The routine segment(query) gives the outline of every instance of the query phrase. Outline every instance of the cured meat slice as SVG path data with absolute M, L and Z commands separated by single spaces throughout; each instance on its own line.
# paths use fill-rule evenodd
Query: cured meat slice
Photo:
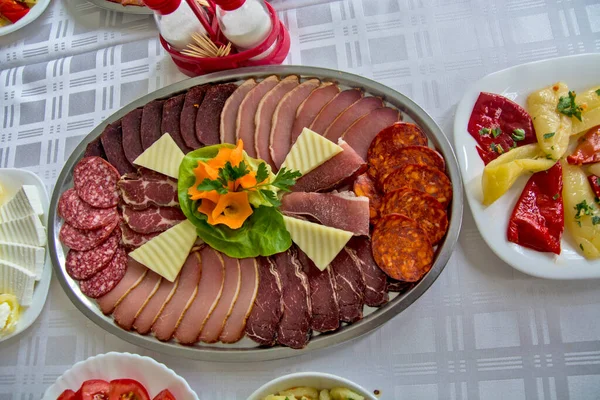
M 106 294 L 98 298 L 97 302 L 102 312 L 106 315 L 111 314 L 115 308 L 136 286 L 140 284 L 149 270 L 145 266 L 130 258 L 128 258 L 127 270 L 124 276 L 114 288 Z
M 389 292 L 396 292 L 400 294 L 401 294 L 411 289 L 415 286 L 415 283 L 411 282 L 406 282 L 394 280 L 388 277 L 388 286 L 387 288 Z
M 195 131 L 195 125 L 198 109 L 204 98 L 206 92 L 211 85 L 201 85 L 190 88 L 186 94 L 182 109 L 180 116 L 180 132 L 183 140 L 187 148 L 194 150 L 203 146 L 197 139 Z
M 423 192 L 412 189 L 408 189 L 404 188 L 390 192 L 384 196 L 381 208 L 381 215 L 394 214 L 402 214 L 416 221 L 425 232 L 433 245 L 437 244 L 446 234 L 448 227 L 448 223 L 447 212 L 440 202 L 433 197 Z
M 294 192 L 286 195 L 282 198 L 282 203 L 280 209 L 284 213 L 295 216 L 302 215 L 311 217 L 319 222 L 323 225 L 332 227 L 343 230 L 352 232 L 356 235 L 369 235 L 369 200 L 365 197 L 356 197 L 353 192 L 331 193 L 316 193 Z
M 372 111 L 376 109 L 384 107 L 384 104 L 382 99 L 378 97 L 363 97 L 348 107 L 340 114 L 336 118 L 327 128 L 322 135 L 335 142 L 339 139 L 350 126 L 358 120 Z
M 153 100 L 145 105 L 142 110 L 141 127 L 140 129 L 141 133 L 141 141 L 143 149 L 145 150 L 151 146 L 156 141 L 160 138 L 161 134 L 162 116 L 163 112 L 164 100 Z
M 370 176 L 377 179 L 379 182 L 383 182 L 388 175 L 396 169 L 408 164 L 427 165 L 438 169 L 443 172 L 445 169 L 445 162 L 442 156 L 436 151 L 428 147 L 422 146 L 406 146 L 389 155 L 386 160 L 379 162 L 377 170 L 370 165 L 369 172 Z
M 294 144 L 304 128 L 309 128 L 321 110 L 335 97 L 341 92 L 338 86 L 330 82 L 327 82 L 322 84 L 311 93 L 300 105 L 297 110 L 295 119 L 291 131 L 291 144 Z
M 259 285 L 258 263 L 255 258 L 248 258 L 244 259 L 240 259 L 240 270 L 241 274 L 240 281 L 240 287 L 237 299 L 229 316 L 226 321 L 220 336 L 219 340 L 224 343 L 234 343 L 240 340 L 244 335 L 244 331 L 246 326 L 246 322 L 253 308 L 254 302 L 256 298 Z
M 269 148 L 273 117 L 276 109 L 285 95 L 290 92 L 299 85 L 299 78 L 296 76 L 287 76 L 282 80 L 262 98 L 258 106 L 255 116 L 255 137 L 254 142 L 255 144 L 256 156 L 271 165 L 272 168 L 277 168 L 271 157 Z
M 371 241 L 367 238 L 363 237 L 355 237 L 350 240 L 347 246 L 349 249 L 353 250 L 355 255 L 354 261 L 361 271 L 365 285 L 364 296 L 364 301 L 367 306 L 374 307 L 379 307 L 389 301 L 388 288 L 388 280 L 386 274 L 379 268 L 374 259 L 372 253 Z
M 313 131 L 322 135 L 324 134 L 327 129 L 335 119 L 349 107 L 363 97 L 363 92 L 359 89 L 348 89 L 338 94 L 328 103 L 321 109 L 309 127 Z
M 110 208 L 116 206 L 119 200 L 119 196 L 116 187 L 117 182 L 120 176 L 118 172 L 113 166 L 103 159 L 99 157 L 89 157 L 81 159 L 74 168 L 73 175 L 74 186 L 79 197 L 91 206 L 99 208 Z
M 226 101 L 220 116 L 220 142 L 234 144 L 236 143 L 236 127 L 239 109 L 242 102 L 250 91 L 258 85 L 254 79 L 248 79 L 238 87 Z M 247 145 L 244 141 L 245 149 Z
M 324 271 L 320 271 L 305 253 L 299 250 L 299 258 L 309 282 L 311 305 L 311 329 L 320 332 L 325 332 L 337 330 L 339 326 L 340 317 L 339 308 L 335 286 L 335 281 L 331 267 L 327 267 Z
M 189 255 L 181 270 L 178 278 L 180 283 L 171 299 L 165 306 L 152 326 L 151 330 L 159 340 L 164 341 L 170 340 L 186 312 L 195 298 L 198 292 L 198 284 L 201 278 L 203 268 L 199 253 L 195 252 Z
M 153 271 L 148 270 L 142 281 L 134 288 L 130 291 L 128 296 L 123 299 L 114 309 L 113 316 L 115 323 L 123 329 L 127 330 L 131 330 L 136 317 L 139 314 L 154 295 L 158 289 L 161 281 L 161 277 Z
M 376 187 L 374 182 L 371 180 L 367 174 L 362 174 L 356 178 L 353 187 L 354 193 L 358 196 L 363 196 L 369 198 L 369 208 L 370 220 L 373 222 L 378 218 L 379 214 L 379 209 L 381 205 L 381 196 Z
M 224 277 L 224 262 L 220 253 L 207 246 L 202 249 L 200 253 L 202 262 L 202 276 L 198 285 L 198 294 L 183 317 L 174 335 L 175 338 L 179 343 L 191 345 L 197 342 L 200 334 L 206 323 L 219 301 L 223 291 Z
M 87 251 L 80 251 L 70 250 L 66 258 L 65 264 L 65 268 L 70 277 L 77 280 L 84 280 L 88 279 L 108 266 L 108 265 L 113 258 L 118 247 L 120 238 L 119 232 L 116 228 L 106 241 L 97 247 Z
M 134 249 L 139 247 L 160 234 L 160 232 L 157 232 L 149 234 L 143 234 L 133 231 L 126 222 L 121 221 L 120 225 L 121 235 L 121 244 L 125 247 L 129 249 Z
M 101 136 L 101 141 L 107 157 L 108 161 L 116 168 L 120 175 L 123 175 L 130 172 L 135 172 L 135 169 L 131 163 L 126 158 L 123 146 L 123 142 L 121 120 L 115 122 L 106 126 Z
M 320 81 L 316 79 L 311 79 L 302 83 L 293 89 L 283 97 L 277 106 L 273 114 L 269 143 L 269 149 L 271 157 L 278 169 L 288 154 L 292 144 L 292 128 L 296 117 L 296 113 L 299 107 L 310 94 L 320 85 Z
M 418 225 L 415 221 L 403 215 L 397 214 L 388 214 L 380 218 L 373 231 L 372 240 L 373 256 L 378 266 L 392 279 L 409 282 L 415 282 L 421 279 L 431 268 L 433 260 L 433 248 L 427 235 Z
M 68 223 L 77 229 L 88 230 L 97 229 L 108 224 L 118 217 L 117 207 L 103 209 L 92 207 L 80 199 L 74 188 L 70 188 L 61 195 L 58 204 L 58 214 Z
M 84 157 L 100 157 L 104 159 L 106 159 L 106 154 L 102 146 L 101 139 L 102 138 L 98 137 L 87 145 L 85 150 Z
M 181 134 L 180 125 L 180 120 L 184 102 L 185 100 L 185 94 L 180 94 L 166 100 L 163 106 L 161 126 L 161 135 L 168 132 L 180 149 L 185 153 L 189 152 L 191 149 L 186 144 Z
M 176 279 L 173 283 L 165 279 L 161 279 L 159 286 L 152 297 L 148 301 L 146 305 L 141 310 L 136 317 L 132 327 L 140 334 L 146 334 L 150 332 L 152 326 L 162 311 L 165 306 L 170 300 L 174 294 L 179 284 L 179 279 Z
M 130 228 L 136 232 L 144 234 L 148 234 L 165 231 L 172 227 L 186 218 L 185 217 L 181 209 L 173 207 L 156 207 L 152 206 L 142 210 L 135 210 L 127 206 L 122 206 L 123 218 Z
M 123 147 L 127 160 L 133 165 L 135 159 L 142 154 L 144 150 L 141 141 L 141 127 L 142 109 L 134 109 L 122 118 Z
M 452 185 L 448 177 L 438 169 L 427 166 L 411 164 L 408 164 L 390 173 L 383 183 L 383 192 L 388 193 L 395 190 L 403 188 L 409 188 L 424 192 L 432 196 L 442 204 L 445 209 L 447 207 L 452 198 Z
M 224 264 L 224 280 L 222 293 L 218 303 L 204 325 L 199 338 L 202 342 L 209 343 L 214 343 L 218 341 L 226 321 L 231 313 L 240 291 L 241 279 L 241 275 L 240 264 L 238 260 L 229 257 L 223 254 Z
M 311 314 L 310 289 L 307 276 L 302 270 L 302 266 L 299 261 L 296 252 L 291 249 L 283 253 L 275 254 L 274 260 L 281 278 L 282 290 L 283 314 L 277 329 L 277 342 L 282 345 L 297 349 L 301 349 L 307 345 L 310 338 Z
M 237 88 L 237 84 L 221 84 L 210 87 L 207 91 L 203 101 L 198 109 L 195 128 L 196 136 L 200 143 L 207 145 L 212 145 L 220 143 L 220 126 L 221 114 L 226 101 L 233 93 Z
M 366 165 L 363 159 L 347 144 L 342 139 L 337 143 L 345 150 L 301 177 L 297 180 L 296 184 L 292 187 L 292 191 L 297 192 L 320 192 L 330 190 L 338 186 L 360 174 L 366 169 Z
M 282 284 L 279 272 L 274 262 L 270 258 L 264 257 L 258 257 L 259 285 L 253 309 L 247 321 L 245 330 L 248 337 L 260 345 L 269 346 L 273 346 L 276 342 L 277 328 L 282 317 L 283 313 L 282 290 Z
M 373 110 L 366 115 L 355 122 L 343 133 L 342 137 L 363 159 L 367 159 L 367 153 L 370 145 L 374 137 L 384 128 L 402 119 L 399 111 L 391 108 L 386 107 Z
M 341 321 L 352 323 L 362 319 L 363 315 L 365 284 L 361 269 L 359 268 L 356 253 L 346 246 L 334 259 L 328 268 L 332 268 L 333 273 L 335 280 L 335 285 L 338 301 Z
M 91 298 L 99 298 L 109 292 L 119 283 L 126 273 L 128 258 L 124 248 L 118 248 L 108 266 L 87 280 L 79 282 L 82 293 Z
M 133 209 L 144 209 L 150 206 L 179 207 L 177 187 L 177 180 L 161 175 L 163 179 L 157 179 L 157 177 L 151 177 L 144 175 L 138 179 L 131 179 L 131 177 L 124 178 L 119 181 L 117 185 L 123 202 Z
M 250 157 L 257 157 L 255 146 L 255 116 L 260 102 L 265 95 L 279 83 L 279 78 L 274 75 L 266 78 L 251 89 L 241 103 L 237 112 L 236 129 L 236 140 L 241 139 L 244 144 L 244 149 Z
M 60 230 L 59 237 L 61 242 L 72 250 L 81 251 L 87 251 L 99 246 L 108 238 L 118 225 L 120 218 L 115 218 L 112 222 L 103 227 L 93 230 L 80 230 L 71 226 L 70 224 L 66 223 L 63 224 Z

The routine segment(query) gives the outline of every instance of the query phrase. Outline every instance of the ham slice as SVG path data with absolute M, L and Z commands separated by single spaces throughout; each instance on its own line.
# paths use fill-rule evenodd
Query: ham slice
M 265 95 L 261 100 L 258 106 L 255 116 L 255 144 L 256 156 L 269 164 L 273 168 L 277 168 L 271 157 L 269 147 L 273 117 L 276 109 L 285 95 L 290 92 L 299 85 L 299 78 L 296 76 L 287 76 Z
M 382 130 L 396 122 L 401 120 L 401 116 L 399 110 L 386 107 L 371 111 L 370 113 L 358 120 L 343 133 L 342 138 L 349 145 L 364 159 L 366 159 L 369 146 L 376 135 Z
M 331 123 L 345 110 L 363 97 L 363 92 L 359 89 L 348 89 L 338 94 L 328 103 L 321 109 L 309 127 L 312 130 L 319 134 L 323 135 Z
M 244 332 L 247 320 L 253 308 L 254 302 L 256 298 L 259 285 L 258 264 L 255 258 L 240 259 L 240 269 L 241 273 L 239 294 L 231 312 L 227 319 L 220 335 L 219 340 L 224 343 L 234 343 L 240 340 L 244 336 Z
M 224 273 L 225 273 L 222 293 L 218 303 L 204 325 L 199 338 L 202 342 L 209 343 L 214 343 L 218 341 L 224 326 L 228 318 L 231 313 L 240 292 L 241 278 L 241 273 L 239 261 L 222 254 L 224 261 Z
M 254 79 L 248 79 L 238 87 L 226 101 L 220 116 L 220 142 L 234 144 L 236 143 L 236 127 L 238 112 L 241 104 L 247 95 L 257 84 Z
M 122 209 L 123 214 L 123 218 L 125 221 L 133 231 L 143 234 L 149 234 L 166 231 L 186 218 L 181 209 L 174 207 L 158 207 L 152 206 L 142 210 L 136 210 L 124 205 Z
M 129 249 L 133 249 L 137 248 L 141 246 L 160 234 L 160 232 L 157 232 L 149 234 L 142 234 L 134 231 L 122 220 L 119 224 L 121 231 L 121 244 L 125 247 Z
M 343 230 L 352 232 L 356 235 L 369 235 L 369 200 L 365 197 L 356 197 L 353 192 L 331 193 L 317 193 L 293 192 L 283 196 L 280 210 L 286 214 L 294 216 L 298 215 L 311 217 L 319 222 L 323 225 Z
M 207 91 L 203 101 L 198 109 L 195 126 L 196 136 L 200 143 L 207 145 L 212 145 L 220 143 L 220 128 L 221 114 L 226 101 L 238 87 L 236 84 L 220 84 L 210 87 Z
M 145 266 L 130 258 L 128 258 L 127 271 L 123 277 L 113 289 L 103 296 L 97 299 L 98 304 L 102 312 L 107 315 L 111 314 L 116 306 L 143 280 L 148 270 Z
M 128 174 L 120 179 L 117 185 L 121 199 L 131 208 L 136 209 L 145 209 L 152 205 L 156 206 L 175 207 L 179 207 L 177 185 L 177 180 L 168 177 L 160 174 L 155 174 L 151 175 L 145 174 L 141 176 L 134 174 Z M 163 178 L 160 179 L 155 178 L 159 175 Z
M 339 186 L 345 182 L 362 173 L 366 170 L 366 164 L 363 158 L 358 155 L 349 145 L 342 140 L 337 143 L 345 150 L 311 171 L 297 180 L 296 184 L 292 187 L 292 191 L 297 192 L 317 192 L 329 190 Z
M 202 249 L 200 253 L 202 262 L 202 276 L 198 285 L 197 295 L 185 314 L 182 319 L 175 332 L 174 337 L 179 343 L 191 345 L 197 342 L 200 334 L 213 311 L 220 300 L 223 289 L 225 273 L 224 272 L 224 261 L 220 253 L 207 246 Z
M 160 138 L 161 134 L 162 111 L 163 113 L 164 100 L 155 100 L 148 103 L 143 107 L 141 122 L 141 142 L 144 150 L 150 147 L 154 142 Z
M 123 147 L 126 157 L 132 165 L 134 161 L 144 150 L 141 141 L 141 127 L 142 109 L 134 109 L 122 118 Z
M 113 313 L 113 317 L 117 325 L 126 330 L 131 330 L 136 317 L 138 316 L 159 288 L 161 277 L 153 271 L 148 270 L 144 278 L 134 289 L 130 291 L 129 295 L 116 306 Z
M 335 285 L 340 311 L 340 320 L 351 323 L 362 319 L 363 313 L 365 284 L 362 272 L 355 261 L 356 255 L 353 250 L 345 247 L 334 259 L 328 268 L 332 268 L 335 280 Z
M 378 97 L 364 97 L 353 104 L 341 113 L 329 126 L 323 135 L 332 141 L 336 142 L 350 126 L 362 117 L 368 114 L 375 109 L 382 108 L 384 104 L 382 99 Z
M 190 88 L 186 94 L 180 116 L 180 132 L 183 140 L 187 147 L 193 150 L 202 147 L 201 143 L 197 139 L 195 131 L 195 123 L 198 109 L 204 98 L 206 92 L 211 85 L 201 85 Z
M 388 282 L 386 274 L 377 266 L 372 254 L 371 241 L 365 237 L 353 237 L 346 246 L 353 250 L 356 255 L 354 259 L 357 266 L 361 270 L 365 285 L 364 296 L 364 301 L 367 306 L 378 307 L 389 301 L 388 288 Z
M 319 79 L 310 79 L 297 86 L 283 97 L 277 106 L 273 114 L 272 123 L 270 134 L 270 142 L 269 149 L 271 157 L 278 169 L 291 149 L 292 141 L 292 130 L 298 108 L 320 84 Z
M 176 290 L 179 283 L 177 278 L 173 283 L 165 279 L 161 279 L 159 286 L 155 293 L 136 317 L 132 327 L 140 334 L 147 334 L 150 330 L 155 321 L 162 311 L 164 307 L 170 300 Z
M 180 149 L 185 153 L 189 152 L 191 149 L 186 144 L 181 134 L 180 127 L 180 119 L 185 99 L 185 94 L 181 94 L 170 98 L 165 101 L 163 108 L 161 127 L 161 134 L 168 133 L 173 139 Z
M 335 97 L 341 92 L 338 86 L 330 82 L 326 82 L 314 90 L 297 109 L 295 120 L 291 130 L 291 144 L 293 145 L 305 127 L 309 128 L 321 110 Z
M 279 83 L 279 78 L 274 75 L 266 78 L 251 89 L 241 103 L 237 112 L 236 127 L 236 142 L 239 138 L 243 141 L 245 150 L 250 157 L 256 158 L 257 155 L 255 147 L 255 117 L 259 104 L 264 96 Z
M 199 253 L 195 252 L 189 255 L 181 270 L 179 277 L 180 283 L 171 299 L 165 306 L 152 326 L 151 330 L 159 340 L 164 341 L 170 340 L 186 312 L 197 295 L 198 287 L 198 282 L 200 281 L 202 273 L 202 266 Z
M 277 328 L 283 314 L 282 289 L 282 284 L 279 272 L 275 264 L 271 258 L 265 257 L 258 257 L 259 284 L 254 306 L 247 321 L 245 330 L 247 335 L 254 341 L 261 345 L 268 346 L 273 346 L 276 342 Z

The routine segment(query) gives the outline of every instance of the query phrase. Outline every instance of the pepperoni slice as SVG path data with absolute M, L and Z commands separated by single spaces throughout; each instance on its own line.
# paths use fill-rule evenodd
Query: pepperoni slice
M 70 188 L 61 195 L 58 205 L 58 214 L 68 223 L 75 228 L 83 230 L 91 230 L 100 228 L 112 222 L 118 215 L 117 208 L 97 208 L 93 207 L 81 200 L 77 194 L 75 189 Z
M 80 282 L 80 290 L 87 296 L 93 298 L 98 298 L 109 292 L 118 284 L 125 274 L 127 267 L 127 254 L 123 248 L 119 247 L 109 264 L 106 268 L 92 276 L 90 279 Z
M 105 226 L 94 230 L 82 230 L 75 228 L 68 223 L 64 223 L 61 228 L 59 235 L 60 241 L 71 249 L 78 251 L 87 251 L 97 247 L 106 240 L 115 229 L 119 222 L 120 218 L 116 217 L 112 222 Z
M 381 217 L 375 226 L 372 236 L 372 249 L 374 258 L 378 266 L 392 279 L 408 282 L 415 282 L 419 280 L 431 269 L 434 255 L 433 248 L 424 230 L 420 228 L 414 220 L 400 214 L 389 214 Z
M 371 222 L 375 221 L 378 217 L 379 213 L 379 209 L 381 204 L 381 196 L 377 189 L 376 190 L 375 184 L 367 174 L 362 174 L 356 178 L 353 188 L 354 192 L 357 196 L 363 196 L 369 198 L 369 210 L 370 218 Z
M 396 169 L 407 164 L 413 164 L 430 166 L 438 169 L 443 172 L 445 169 L 445 162 L 442 156 L 437 151 L 425 146 L 408 146 L 402 148 L 391 154 L 384 160 L 378 163 L 377 169 L 374 167 L 369 168 L 369 174 L 373 179 L 377 179 L 379 183 L 382 183 L 388 175 Z
M 119 172 L 109 163 L 105 160 L 99 157 L 88 157 L 83 159 L 74 167 L 73 177 L 75 189 L 79 197 L 91 206 L 99 208 L 110 208 L 117 205 L 119 198 L 116 185 L 120 177 Z
M 402 214 L 416 221 L 419 225 L 427 234 L 432 244 L 435 245 L 443 238 L 447 231 L 448 227 L 448 222 L 447 213 L 443 206 L 433 197 L 425 193 L 412 189 L 403 188 L 389 193 L 384 196 L 380 210 L 381 215 L 394 214 Z
M 95 274 L 107 267 L 114 256 L 120 241 L 121 235 L 118 229 L 115 229 L 109 238 L 99 246 L 87 251 L 80 251 L 70 250 L 66 258 L 65 267 L 67 272 L 71 278 L 78 280 L 85 280 L 90 278 Z
M 441 171 L 433 167 L 413 164 L 407 164 L 392 172 L 384 181 L 382 186 L 384 194 L 392 191 L 406 187 L 427 193 L 435 198 L 446 208 L 452 197 L 452 185 L 448 177 Z

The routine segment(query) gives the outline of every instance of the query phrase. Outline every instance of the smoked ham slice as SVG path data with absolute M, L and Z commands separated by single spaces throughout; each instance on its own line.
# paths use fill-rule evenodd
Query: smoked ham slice
M 140 176 L 136 174 L 128 174 L 120 179 L 117 186 L 121 198 L 125 204 L 134 209 L 145 209 L 152 205 L 158 206 L 173 207 L 179 207 L 177 187 L 177 180 L 161 175 L 162 179 L 156 179 L 153 174 L 152 177 L 144 175 Z
M 134 161 L 144 150 L 141 141 L 141 127 L 142 109 L 134 109 L 122 118 L 123 147 L 126 157 L 132 165 Z
M 238 87 L 236 84 L 221 84 L 210 87 L 207 91 L 197 113 L 195 125 L 196 136 L 199 142 L 205 145 L 212 145 L 220 143 L 220 128 L 221 114 L 226 101 Z
M 202 249 L 200 253 L 202 262 L 202 276 L 198 285 L 197 291 L 197 295 L 185 314 L 175 332 L 174 337 L 179 343 L 191 345 L 197 342 L 200 334 L 206 322 L 215 308 L 222 294 L 224 281 L 224 262 L 220 253 L 207 246 Z
M 236 127 L 238 111 L 242 102 L 246 96 L 257 84 L 254 79 L 248 79 L 238 87 L 226 101 L 220 116 L 220 142 L 234 144 L 236 143 Z M 245 147 L 246 149 L 246 143 L 244 142 Z
M 158 207 L 152 206 L 142 210 L 136 210 L 126 206 L 122 206 L 123 218 L 130 228 L 136 232 L 143 234 L 149 234 L 166 231 L 186 218 L 181 209 L 174 207 Z
M 310 126 L 324 106 L 328 104 L 340 91 L 338 86 L 330 82 L 326 82 L 314 90 L 302 103 L 297 110 L 295 120 L 291 130 L 291 145 L 294 144 L 304 128 Z
M 257 294 L 259 285 L 258 264 L 257 259 L 253 258 L 240 259 L 241 283 L 237 299 L 229 316 L 226 321 L 220 336 L 219 340 L 224 343 L 234 343 L 240 340 L 244 336 L 244 332 L 247 320 L 252 310 Z
M 102 312 L 107 315 L 111 314 L 116 306 L 143 280 L 148 270 L 145 266 L 130 258 L 128 260 L 127 271 L 123 277 L 113 289 L 103 296 L 97 299 L 98 304 Z
M 328 126 L 323 135 L 335 143 L 350 126 L 362 117 L 368 114 L 375 109 L 382 108 L 384 104 L 382 99 L 378 97 L 364 97 L 353 104 L 346 109 Z
M 133 231 L 124 221 L 120 221 L 119 225 L 121 232 L 121 244 L 128 249 L 133 249 L 137 248 L 141 246 L 160 234 L 160 232 L 153 233 L 149 234 L 143 234 Z
M 218 303 L 204 325 L 200 335 L 200 341 L 207 343 L 214 343 L 218 341 L 224 326 L 228 318 L 231 313 L 240 292 L 241 280 L 241 274 L 239 261 L 222 254 L 224 261 L 224 273 L 225 273 L 222 293 Z
M 292 144 L 292 129 L 298 108 L 304 101 L 320 84 L 319 79 L 310 79 L 297 86 L 283 97 L 277 106 L 273 114 L 270 135 L 270 140 L 269 149 L 271 157 L 277 168 L 279 168 L 288 154 Z
M 348 89 L 338 94 L 328 103 L 321 109 L 309 127 L 313 131 L 322 135 L 324 134 L 326 130 L 333 121 L 345 110 L 363 97 L 363 92 L 359 89 Z
M 144 308 L 159 288 L 161 277 L 153 271 L 149 270 L 148 271 L 143 279 L 135 288 L 130 291 L 129 295 L 118 304 L 114 310 L 113 315 L 116 324 L 126 330 L 131 330 L 135 319 Z
M 251 89 L 241 103 L 237 112 L 236 127 L 236 143 L 239 138 L 243 141 L 245 150 L 250 157 L 256 158 L 257 155 L 255 145 L 255 117 L 259 104 L 264 96 L 279 83 L 279 78 L 274 75 L 266 78 Z
M 374 307 L 379 307 L 389 301 L 388 288 L 388 281 L 387 276 L 377 265 L 372 254 L 371 241 L 365 237 L 354 237 L 348 242 L 347 247 L 353 250 L 356 255 L 354 259 L 355 263 L 361 270 L 365 285 L 364 296 L 364 301 L 367 306 Z
M 332 268 L 335 280 L 335 286 L 340 312 L 340 320 L 351 323 L 360 320 L 363 316 L 363 312 L 365 285 L 362 273 L 355 261 L 356 252 L 346 247 L 336 256 L 328 268 Z
M 201 85 L 190 88 L 186 94 L 180 116 L 180 132 L 183 140 L 187 147 L 193 150 L 200 148 L 201 144 L 198 140 L 195 133 L 195 123 L 197 115 L 197 111 L 204 98 L 205 95 L 210 85 Z
M 150 299 L 146 305 L 136 317 L 132 327 L 140 334 L 147 334 L 150 330 L 155 321 L 162 311 L 164 307 L 169 301 L 173 295 L 179 283 L 177 278 L 173 283 L 165 279 L 161 279 L 160 284 L 154 295 Z
M 198 282 L 200 281 L 202 273 L 202 265 L 199 253 L 194 252 L 189 255 L 182 268 L 179 277 L 180 283 L 171 299 L 165 306 L 152 326 L 151 330 L 160 341 L 169 341 L 184 315 L 197 294 L 198 288 Z
M 365 197 L 356 197 L 353 192 L 331 193 L 316 193 L 294 192 L 286 195 L 282 198 L 282 203 L 280 209 L 283 213 L 294 216 L 308 216 L 317 221 L 323 225 L 343 230 L 352 232 L 356 235 L 369 235 L 369 199 Z
M 367 156 L 368 149 L 375 136 L 382 130 L 390 126 L 394 123 L 401 120 L 400 111 L 387 107 L 374 110 L 354 123 L 343 133 L 342 138 L 349 145 L 365 160 Z

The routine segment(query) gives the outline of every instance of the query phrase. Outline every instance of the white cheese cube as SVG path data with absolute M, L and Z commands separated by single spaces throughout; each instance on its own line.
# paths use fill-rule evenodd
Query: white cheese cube
M 45 261 L 45 248 L 34 246 L 0 241 L 0 261 L 7 261 L 20 266 L 34 273 L 36 277 L 36 280 L 40 280 Z
M 0 223 L 0 241 L 37 246 L 45 247 L 46 239 L 46 231 L 38 216 L 34 214 L 26 217 L 6 222 Z
M 11 294 L 17 297 L 19 304 L 23 306 L 27 306 L 31 305 L 33 295 L 33 291 L 35 283 L 35 275 L 29 271 L 15 264 L 8 262 L 0 261 L 0 293 L 4 293 Z

